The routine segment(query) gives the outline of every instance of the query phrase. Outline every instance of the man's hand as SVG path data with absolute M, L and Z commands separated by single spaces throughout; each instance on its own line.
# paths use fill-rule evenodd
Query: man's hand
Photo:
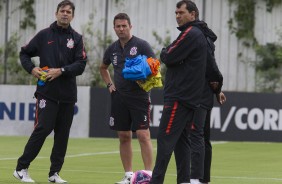
M 51 81 L 55 79 L 61 75 L 62 75 L 62 73 L 61 68 L 52 68 L 48 69 L 48 71 L 46 75 L 46 79 L 49 81 Z
M 31 72 L 31 74 L 35 77 L 39 79 L 41 77 L 43 70 L 39 67 L 34 67 Z
M 225 103 L 226 101 L 226 97 L 223 92 L 220 92 L 220 93 L 216 95 L 217 100 L 221 105 Z
M 116 91 L 115 85 L 113 84 L 108 88 L 110 93 L 113 93 L 111 92 Z

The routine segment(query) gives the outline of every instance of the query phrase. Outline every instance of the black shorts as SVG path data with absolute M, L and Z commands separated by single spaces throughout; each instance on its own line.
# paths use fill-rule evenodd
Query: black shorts
M 131 130 L 134 131 L 143 129 L 147 129 L 149 128 L 150 118 L 150 98 L 146 99 L 135 97 L 122 96 L 118 91 L 115 91 L 111 93 L 111 115 L 109 123 L 110 127 L 112 130 L 123 131 L 127 131 Z

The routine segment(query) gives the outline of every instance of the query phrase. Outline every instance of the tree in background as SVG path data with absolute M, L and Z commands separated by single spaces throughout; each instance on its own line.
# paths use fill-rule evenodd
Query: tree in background
M 250 65 L 254 67 L 256 72 L 256 91 L 261 92 L 282 92 L 282 81 L 281 77 L 282 69 L 282 34 L 280 31 L 280 40 L 276 43 L 267 43 L 266 45 L 262 45 L 258 43 L 254 33 L 255 19 L 255 6 L 257 2 L 256 0 L 229 0 L 230 4 L 235 4 L 237 8 L 233 11 L 234 15 L 228 22 L 231 33 L 234 33 L 238 39 L 243 41 L 242 45 L 248 48 L 253 48 L 257 56 L 257 61 L 248 61 Z M 280 0 L 265 0 L 266 11 L 270 13 L 275 6 L 281 5 L 282 1 Z M 243 53 L 237 53 L 241 57 Z
M 7 40 L 7 42 L 1 47 L 0 48 L 0 74 L 3 75 L 7 75 L 2 77 L 5 79 L 2 83 L 15 84 L 33 84 L 37 81 L 26 72 L 22 69 L 19 59 L 18 43 L 21 37 L 22 36 L 15 32 L 11 34 L 11 35 Z M 35 22 L 35 16 L 33 8 L 34 2 L 34 0 L 22 0 L 24 1 L 19 1 L 19 5 L 16 9 L 11 12 L 12 13 L 16 12 L 17 10 L 24 11 L 25 13 L 25 17 L 22 17 L 21 21 L 19 22 L 20 26 L 19 26 L 21 30 L 31 29 L 35 30 L 36 27 Z M 0 0 L 0 11 L 3 10 L 4 5 L 9 2 L 7 1 L 9 0 L 3 1 L 5 0 Z M 10 11 L 7 8 L 6 11 Z M 9 25 L 4 25 L 7 26 Z
M 84 74 L 84 76 L 82 76 L 78 79 L 80 85 L 88 85 L 98 87 L 105 87 L 104 81 L 103 80 L 100 74 L 100 72 L 99 68 L 103 58 L 104 50 L 111 42 L 112 44 L 112 40 L 111 36 L 106 35 L 104 38 L 101 30 L 97 29 L 95 29 L 99 26 L 94 26 L 94 21 L 93 21 L 95 12 L 91 14 L 89 16 L 89 20 L 87 24 L 83 25 L 82 26 L 82 33 L 88 57 L 88 61 Z M 113 70 L 111 66 L 110 71 L 110 72 L 113 76 Z
M 258 75 L 257 84 L 259 89 L 264 92 L 281 92 L 282 90 L 282 76 L 281 78 L 282 70 L 282 35 L 280 32 L 280 42 L 274 43 L 268 43 L 265 45 L 257 45 L 255 48 L 258 57 L 256 63 L 255 61 L 255 65 L 256 71 Z

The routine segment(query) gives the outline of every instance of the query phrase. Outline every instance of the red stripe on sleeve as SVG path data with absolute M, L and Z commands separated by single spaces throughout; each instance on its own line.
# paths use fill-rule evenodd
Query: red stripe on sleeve
M 179 44 L 185 37 L 192 28 L 192 26 L 190 26 L 190 27 L 186 29 L 180 38 L 176 41 L 174 45 L 173 45 L 169 48 L 168 53 L 169 53 L 175 48 L 179 45 Z

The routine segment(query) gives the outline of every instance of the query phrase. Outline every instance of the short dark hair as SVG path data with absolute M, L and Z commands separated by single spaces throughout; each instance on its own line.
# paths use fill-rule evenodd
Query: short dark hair
M 65 7 L 65 6 L 69 5 L 73 11 L 73 15 L 74 17 L 75 7 L 74 3 L 68 0 L 63 0 L 63 1 L 59 3 L 57 7 L 57 11 L 55 12 L 59 13 L 58 12 L 61 7 Z
M 117 14 L 114 18 L 113 23 L 115 26 L 115 20 L 119 19 L 126 20 L 127 20 L 129 25 L 131 25 L 130 17 L 125 13 L 121 13 Z
M 186 4 L 186 9 L 190 12 L 195 11 L 196 15 L 195 16 L 196 19 L 199 19 L 199 11 L 195 3 L 190 0 L 182 0 L 180 1 L 176 4 L 177 9 L 178 8 L 179 8 L 184 4 Z

